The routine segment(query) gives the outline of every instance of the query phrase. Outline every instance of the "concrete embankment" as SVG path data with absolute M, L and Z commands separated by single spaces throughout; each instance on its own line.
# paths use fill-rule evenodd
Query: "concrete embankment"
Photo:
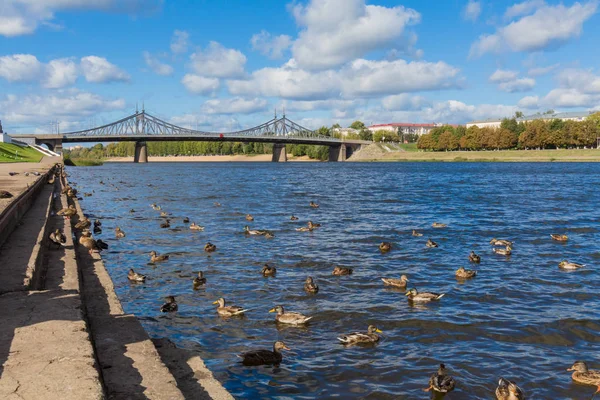
M 83 213 L 77 200 L 68 198 L 61 192 L 67 180 L 56 179 L 53 184 L 46 184 L 48 178 L 42 174 L 36 184 L 30 186 L 5 207 L 3 214 L 20 212 L 22 206 L 18 202 L 30 202 L 30 207 L 0 249 L 0 330 L 0 399 L 232 399 L 229 394 L 212 375 L 197 355 L 177 348 L 164 338 L 152 342 L 134 315 L 125 314 L 115 293 L 112 282 L 99 255 L 91 255 L 77 243 L 78 235 L 73 228 Z M 55 229 L 62 229 L 68 239 L 64 246 L 49 246 L 48 233 Z M 74 204 L 79 213 L 68 221 L 56 215 L 56 211 L 69 205 Z

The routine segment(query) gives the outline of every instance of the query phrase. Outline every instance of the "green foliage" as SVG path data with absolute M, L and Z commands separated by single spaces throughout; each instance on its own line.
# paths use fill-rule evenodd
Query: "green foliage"
M 379 131 L 375 131 L 372 135 L 372 140 L 376 142 L 400 142 L 401 140 L 399 136 L 394 132 L 383 130 L 377 130 Z
M 43 155 L 39 152 L 33 148 L 29 147 L 25 147 L 10 143 L 0 143 L 0 163 L 15 162 L 38 162 L 42 159 Z
M 367 129 L 362 129 L 359 135 L 360 140 L 364 140 L 371 141 L 373 140 L 373 134 Z
M 515 117 L 512 119 L 516 119 L 523 118 L 524 116 L 523 112 L 519 111 L 516 111 L 515 113 Z
M 362 130 L 366 128 L 365 124 L 362 122 L 358 120 L 356 121 L 354 121 L 350 126 L 350 128 L 358 130 Z

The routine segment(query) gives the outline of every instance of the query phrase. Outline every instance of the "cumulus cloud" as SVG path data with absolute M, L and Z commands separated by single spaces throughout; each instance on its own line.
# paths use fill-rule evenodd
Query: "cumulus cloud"
M 95 56 L 89 56 L 81 58 L 80 66 L 83 74 L 88 82 L 97 83 L 122 82 L 129 81 L 130 77 L 127 73 L 108 61 L 106 58 Z
M 489 81 L 493 83 L 497 83 L 499 90 L 511 93 L 515 92 L 519 92 L 531 90 L 535 85 L 535 80 L 531 78 L 519 78 L 518 75 L 519 75 L 517 71 L 506 70 L 498 69 L 489 77 Z
M 290 36 L 286 35 L 272 36 L 269 32 L 262 30 L 261 32 L 252 36 L 250 41 L 252 45 L 253 50 L 258 51 L 262 54 L 274 59 L 278 59 L 283 57 L 283 52 L 291 46 L 292 40 Z
M 221 78 L 239 78 L 245 76 L 244 67 L 247 59 L 244 54 L 238 50 L 226 48 L 219 43 L 212 41 L 205 50 L 198 50 L 190 56 L 191 66 L 195 73 L 201 76 Z
M 201 110 L 209 114 L 251 114 L 259 111 L 263 111 L 267 109 L 268 103 L 265 99 L 256 98 L 250 99 L 246 99 L 239 97 L 233 97 L 235 98 L 217 99 L 212 99 L 207 101 L 202 105 Z
M 42 24 L 50 25 L 54 17 L 56 12 L 64 12 L 80 10 L 94 10 L 132 14 L 146 13 L 154 10 L 158 8 L 162 5 L 162 0 L 97 0 L 93 1 L 85 0 L 3 0 L 0 9 L 0 35 L 11 37 L 28 34 L 32 34 Z
M 328 99 L 330 100 L 298 101 L 285 101 L 281 104 L 288 111 L 302 111 L 325 110 L 329 110 L 333 109 L 337 111 L 345 111 L 352 110 L 366 102 L 360 99 L 350 100 Z
M 220 85 L 219 79 L 215 78 L 209 78 L 193 74 L 187 74 L 182 78 L 181 82 L 190 93 L 201 95 L 205 95 L 214 94 L 218 89 Z
M 600 76 L 594 74 L 591 70 L 568 68 L 557 74 L 557 81 L 562 88 L 575 89 L 583 93 L 596 93 L 600 94 Z
M 308 70 L 325 69 L 338 66 L 356 58 L 363 56 L 371 51 L 384 48 L 402 38 L 408 26 L 418 23 L 421 17 L 417 11 L 400 6 L 390 8 L 376 5 L 366 5 L 364 0 L 311 0 L 307 5 L 297 4 L 292 9 L 293 14 L 301 30 L 292 47 L 293 56 L 300 67 Z
M 497 69 L 489 78 L 490 82 L 497 83 L 505 82 L 509 81 L 514 80 L 518 77 L 518 73 L 517 71 L 507 70 Z
M 38 80 L 43 72 L 43 66 L 35 56 L 27 54 L 14 54 L 16 55 L 11 55 L 0 57 L 0 76 L 10 82 L 32 82 Z
M 505 19 L 512 19 L 517 17 L 526 15 L 530 14 L 538 8 L 545 5 L 545 1 L 541 0 L 531 0 L 517 3 L 512 6 L 508 7 L 504 15 Z
M 382 103 L 383 108 L 389 111 L 414 111 L 421 110 L 427 107 L 431 107 L 431 102 L 422 96 L 413 96 L 407 93 L 396 95 L 388 96 L 382 99 L 381 103 Z
M 517 104 L 519 108 L 531 109 L 535 109 L 539 108 L 540 104 L 540 100 L 538 96 L 525 96 Z
M 550 91 L 543 99 L 543 104 L 553 107 L 562 107 L 566 108 L 579 107 L 592 107 L 600 104 L 600 95 L 596 94 L 585 93 L 573 88 L 558 88 Z
M 496 33 L 483 35 L 471 46 L 470 57 L 478 57 L 486 53 L 498 53 L 507 51 L 520 52 L 530 52 L 542 50 L 549 47 L 557 47 L 564 44 L 569 40 L 580 35 L 582 31 L 584 22 L 596 13 L 598 2 L 594 0 L 586 3 L 575 2 L 571 7 L 560 4 L 552 6 L 544 3 L 528 4 L 527 8 L 510 11 L 509 15 L 515 16 L 521 15 L 526 11 L 536 9 L 533 14 L 524 16 L 517 20 L 497 29 Z
M 144 51 L 143 54 L 144 60 L 147 66 L 154 72 L 159 75 L 167 76 L 173 74 L 173 67 L 165 63 L 160 62 L 157 58 L 151 55 L 148 51 Z
M 73 58 L 64 58 L 60 59 L 51 60 L 46 67 L 46 76 L 43 83 L 44 87 L 54 89 L 74 85 L 79 75 L 79 67 Z
M 187 31 L 175 30 L 172 38 L 170 46 L 171 52 L 175 54 L 179 54 L 187 52 L 188 48 L 189 34 Z
M 481 13 L 482 7 L 480 2 L 479 1 L 469 0 L 463 11 L 463 17 L 464 19 L 472 21 L 476 21 Z
M 544 67 L 533 67 L 528 70 L 528 75 L 536 77 L 536 76 L 540 76 L 545 75 L 555 70 L 559 67 L 559 64 L 554 64 Z

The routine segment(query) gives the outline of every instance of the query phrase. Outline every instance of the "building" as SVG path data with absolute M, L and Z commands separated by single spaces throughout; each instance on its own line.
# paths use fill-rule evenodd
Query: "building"
M 360 134 L 360 131 L 352 128 L 334 128 L 333 131 L 334 133 L 341 134 L 341 136 L 348 136 L 348 134 L 356 134 L 356 135 Z
M 11 143 L 12 141 L 9 135 L 5 133 L 3 131 L 2 125 L 0 120 L 0 143 Z
M 390 123 L 386 124 L 378 124 L 367 127 L 368 130 L 372 133 L 381 130 L 393 132 L 399 135 L 406 134 L 413 134 L 422 135 L 427 133 L 437 126 L 441 126 L 443 124 L 426 123 L 422 124 L 414 123 Z
M 547 120 L 559 119 L 565 121 L 569 120 L 578 121 L 582 121 L 595 112 L 592 111 L 588 112 L 576 112 L 554 113 L 539 113 L 516 119 L 517 122 L 526 122 L 540 119 Z M 467 129 L 471 126 L 478 126 L 479 128 L 488 127 L 499 128 L 501 124 L 502 119 L 488 119 L 486 120 L 472 121 L 466 124 Z

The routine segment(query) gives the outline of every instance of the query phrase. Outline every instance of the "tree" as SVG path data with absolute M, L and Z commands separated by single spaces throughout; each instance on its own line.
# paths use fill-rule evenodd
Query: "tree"
M 358 130 L 362 130 L 366 128 L 364 123 L 358 120 L 356 121 L 354 121 L 350 126 L 350 128 Z
M 516 110 L 515 115 L 513 119 L 517 119 L 525 117 L 524 116 L 523 112 L 519 111 L 517 111 Z
M 331 132 L 330 128 L 326 127 L 327 126 L 322 126 L 317 131 L 316 130 L 317 134 L 324 136 L 331 136 Z
M 367 129 L 362 129 L 359 134 L 360 139 L 363 140 L 371 141 L 373 140 L 373 136 L 371 132 Z

